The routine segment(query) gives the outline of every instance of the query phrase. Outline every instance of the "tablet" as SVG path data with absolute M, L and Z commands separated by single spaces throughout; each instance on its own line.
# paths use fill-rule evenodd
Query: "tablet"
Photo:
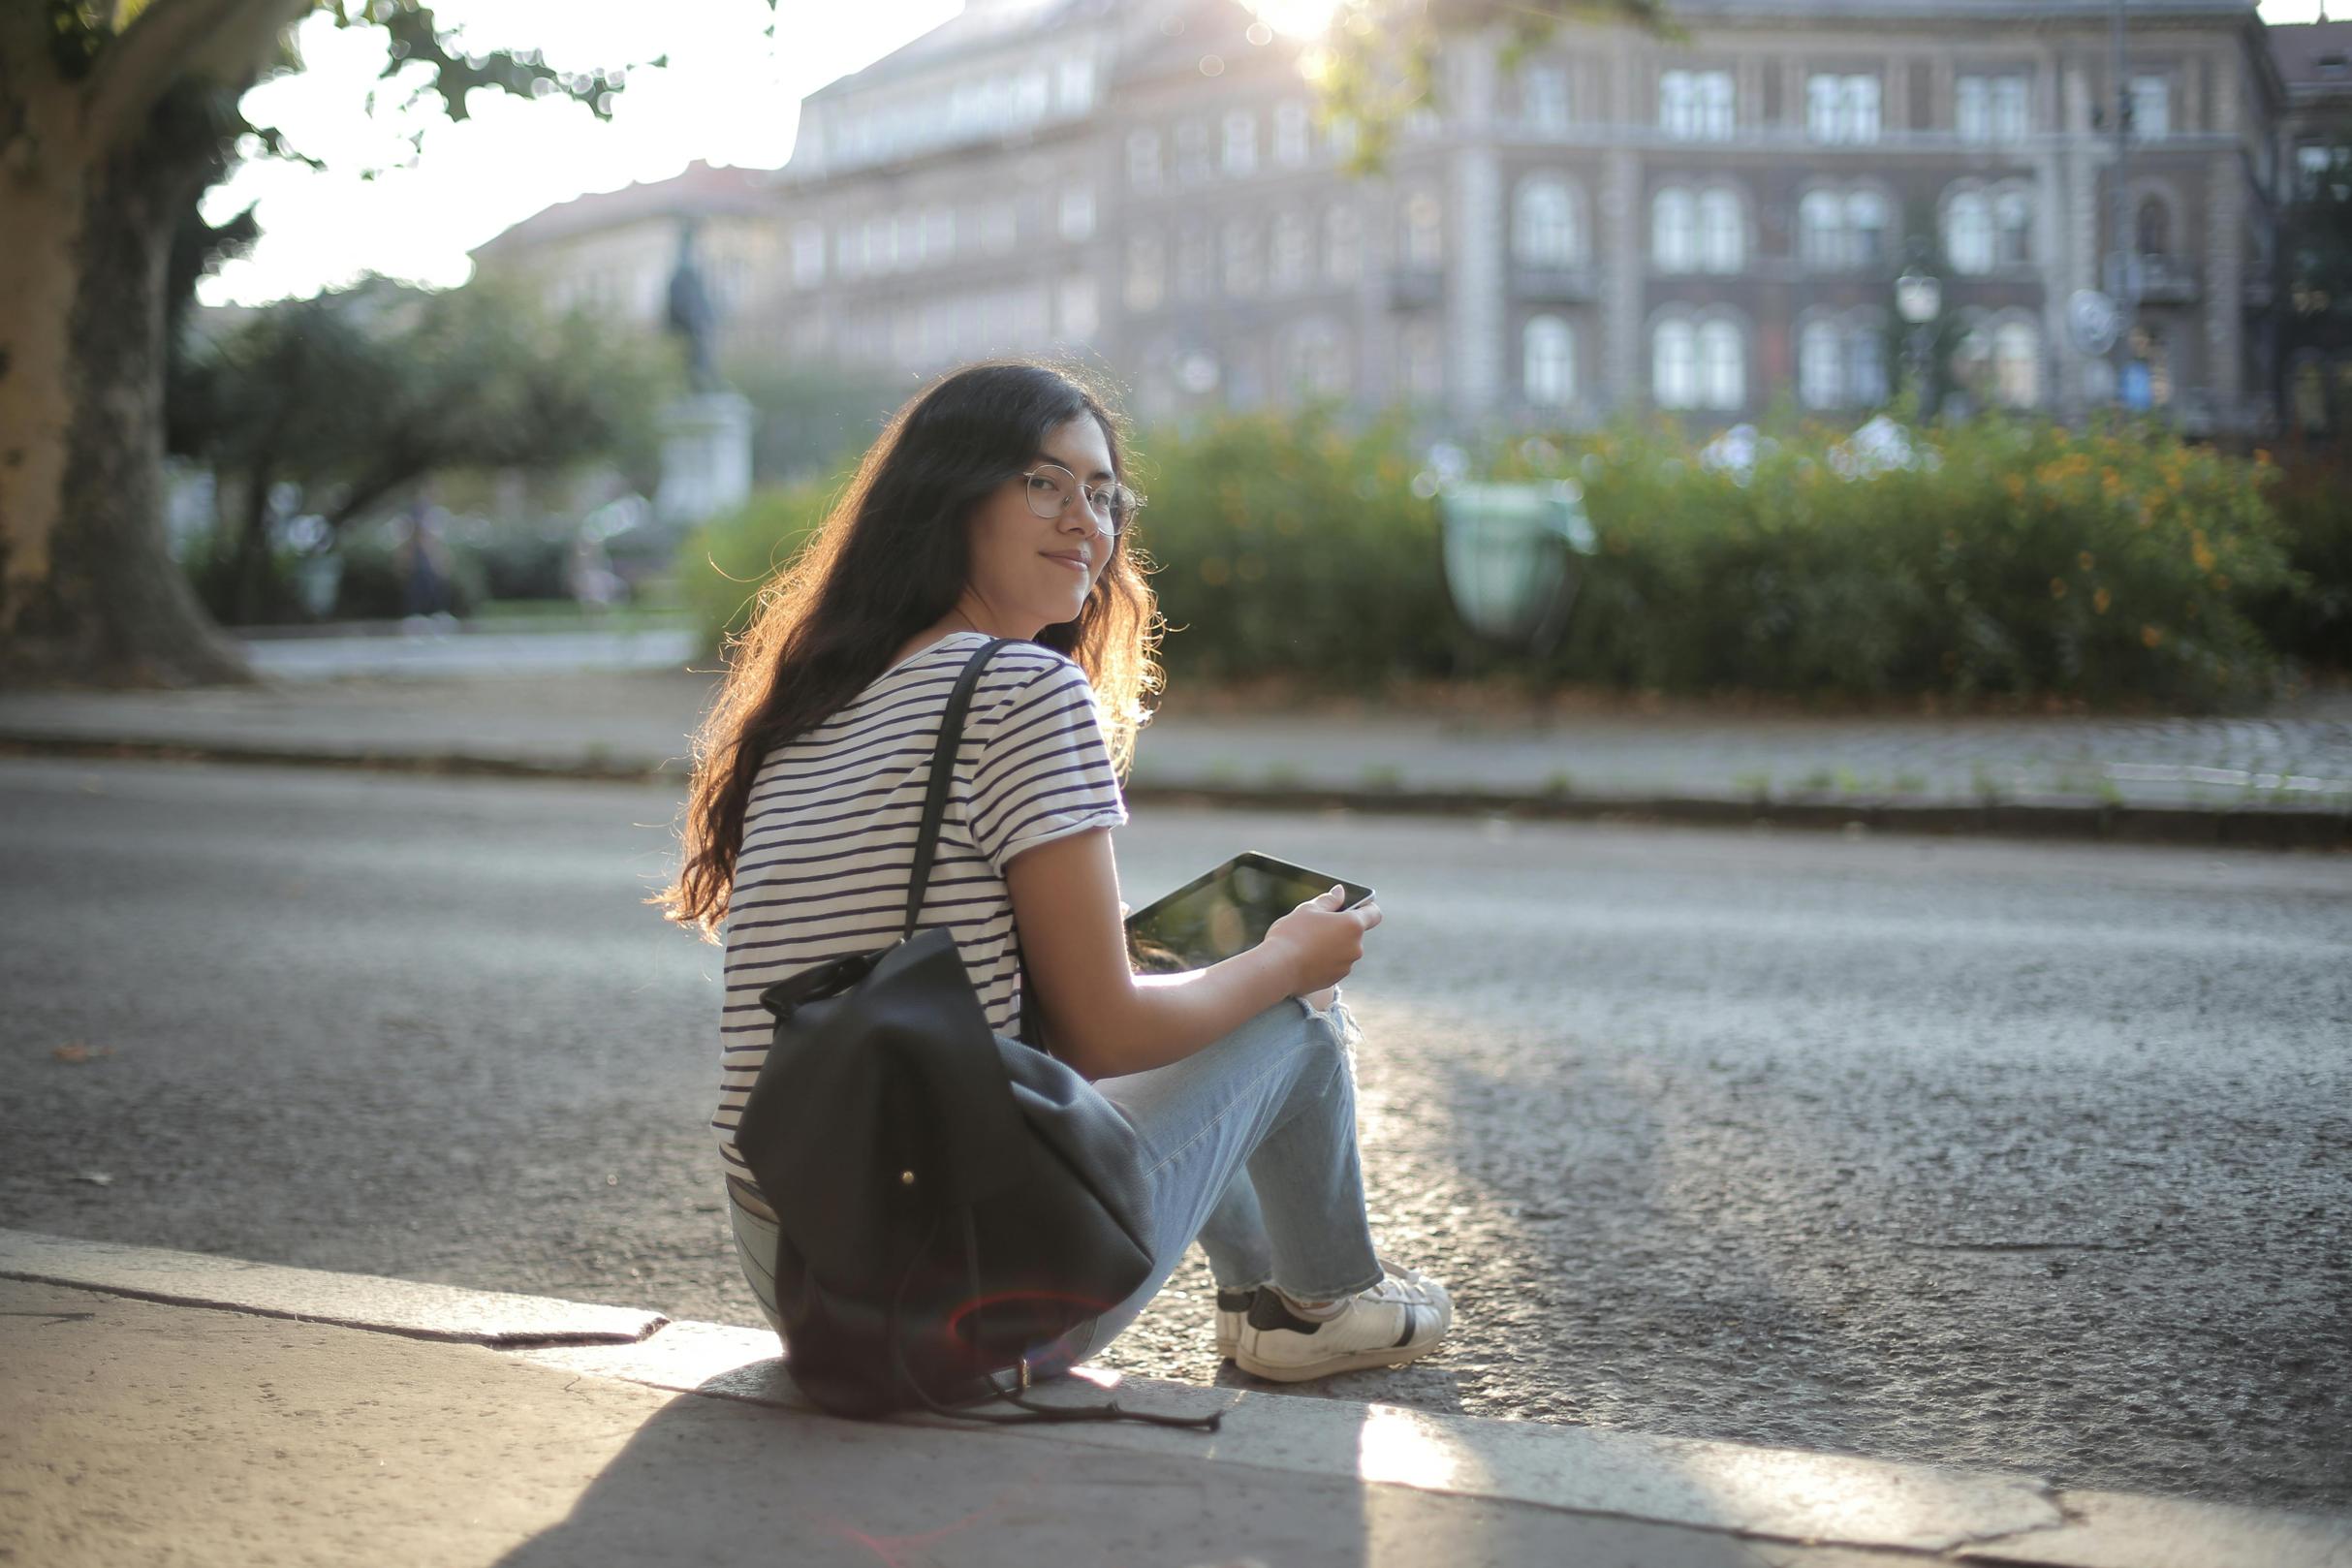
M 1373 896 L 1370 888 L 1256 852 L 1244 852 L 1126 918 L 1130 958 L 1137 973 L 1170 972 L 1203 967 L 1248 950 L 1261 942 L 1274 921 L 1337 884 L 1345 889 L 1345 907 L 1353 907 Z

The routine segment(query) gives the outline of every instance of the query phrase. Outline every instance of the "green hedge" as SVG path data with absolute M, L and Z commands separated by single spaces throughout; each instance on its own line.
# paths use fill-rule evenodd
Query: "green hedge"
M 1397 678 L 1502 673 L 1685 694 L 1728 689 L 1847 694 L 2003 694 L 2210 708 L 2260 701 L 2282 673 L 2280 634 L 2341 604 L 2346 585 L 2322 549 L 2300 548 L 2269 499 L 2280 480 L 2276 464 L 2186 444 L 2162 427 L 2116 424 L 2081 430 L 1998 417 L 1906 433 L 1915 462 L 1875 471 L 1854 468 L 1841 428 L 1785 418 L 1773 422 L 1745 471 L 1705 461 L 1700 446 L 1665 421 L 1621 423 L 1588 435 L 1517 438 L 1467 455 L 1480 478 L 1568 478 L 1581 485 L 1600 548 L 1585 560 L 1566 637 L 1544 658 L 1477 644 L 1460 629 L 1445 589 L 1438 507 L 1423 463 L 1396 415 L 1349 432 L 1328 406 L 1291 414 L 1228 414 L 1186 431 L 1144 431 L 1134 444 L 1134 479 L 1148 500 L 1137 528 L 1169 626 L 1162 658 L 1173 674 L 1237 680 L 1265 674 L 1368 690 Z M 681 556 L 680 593 L 711 630 L 740 623 L 760 580 L 798 548 L 840 487 L 839 480 L 766 493 L 695 536 Z M 2307 634 L 2284 647 L 2308 658 Z

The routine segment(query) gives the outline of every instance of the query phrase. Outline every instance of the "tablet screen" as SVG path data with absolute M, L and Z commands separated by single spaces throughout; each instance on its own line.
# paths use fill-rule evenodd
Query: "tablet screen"
M 1139 972 L 1169 972 L 1205 966 L 1248 950 L 1260 942 L 1275 920 L 1337 884 L 1344 886 L 1349 906 L 1370 896 L 1370 889 L 1254 852 L 1246 852 L 1127 918 L 1131 960 Z

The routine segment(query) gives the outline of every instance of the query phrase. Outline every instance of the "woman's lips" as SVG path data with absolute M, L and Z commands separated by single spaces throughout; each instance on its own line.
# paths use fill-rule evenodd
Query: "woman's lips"
M 1084 561 L 1065 556 L 1049 554 L 1045 558 L 1064 565 L 1083 576 L 1090 569 Z

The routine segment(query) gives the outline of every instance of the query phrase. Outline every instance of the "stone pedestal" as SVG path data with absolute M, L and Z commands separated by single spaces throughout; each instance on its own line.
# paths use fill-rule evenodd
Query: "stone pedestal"
M 661 415 L 662 450 L 661 473 L 654 500 L 655 514 L 662 521 L 692 524 L 741 503 L 750 494 L 752 411 L 748 401 L 732 392 L 693 393 L 672 402 Z

